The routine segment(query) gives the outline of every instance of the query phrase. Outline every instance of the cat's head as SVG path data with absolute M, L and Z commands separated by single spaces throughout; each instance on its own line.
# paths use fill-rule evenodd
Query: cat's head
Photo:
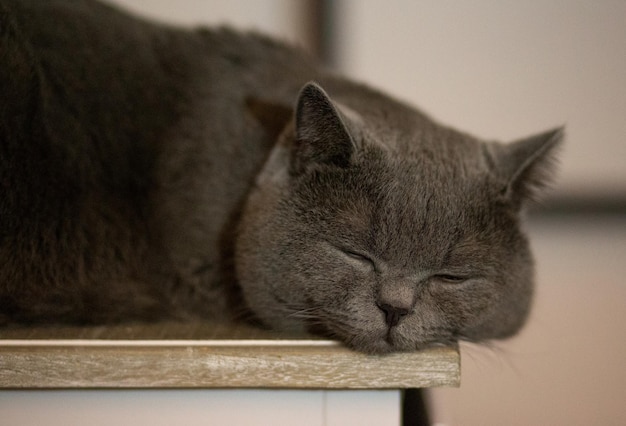
M 510 144 L 487 143 L 436 124 L 418 112 L 364 88 L 336 89 L 337 97 L 332 99 L 318 85 L 310 83 L 301 90 L 294 115 L 257 179 L 244 212 L 236 244 L 236 269 L 246 302 L 259 319 L 272 327 L 308 330 L 337 338 L 358 350 L 374 353 L 412 350 L 435 344 L 463 339 L 475 341 L 510 336 L 519 329 L 527 317 L 533 291 L 533 263 L 527 240 L 520 228 L 520 211 L 547 179 L 562 132 L 556 130 Z

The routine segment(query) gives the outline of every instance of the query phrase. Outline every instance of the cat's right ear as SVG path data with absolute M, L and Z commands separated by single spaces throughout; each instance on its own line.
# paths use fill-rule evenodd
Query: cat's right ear
M 323 89 L 315 83 L 309 82 L 301 90 L 298 98 L 295 117 L 295 132 L 291 158 L 291 174 L 299 174 L 312 165 L 327 165 L 341 167 L 347 167 L 356 147 L 348 129 L 346 125 L 346 118 L 340 111 Z
M 518 208 L 527 201 L 536 198 L 543 188 L 549 184 L 555 168 L 556 156 L 564 136 L 564 128 L 557 128 L 552 130 L 504 145 L 496 145 L 494 151 L 496 164 L 496 168 L 500 175 L 506 179 L 506 183 L 502 189 L 500 195 L 502 200 Z

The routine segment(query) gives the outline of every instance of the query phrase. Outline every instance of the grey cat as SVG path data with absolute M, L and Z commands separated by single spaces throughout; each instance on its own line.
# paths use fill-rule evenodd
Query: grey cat
M 533 260 L 519 220 L 526 205 L 548 181 L 563 131 L 558 129 L 509 144 L 486 142 L 431 121 L 426 115 L 375 90 L 330 73 L 298 51 L 261 36 L 222 29 L 185 30 L 151 23 L 97 2 L 84 0 L 0 0 L 0 323 L 101 323 L 117 321 L 202 318 L 223 321 L 255 320 L 271 328 L 313 332 L 340 339 L 354 349 L 371 353 L 412 350 L 461 339 L 478 341 L 512 335 L 525 323 L 533 291 Z

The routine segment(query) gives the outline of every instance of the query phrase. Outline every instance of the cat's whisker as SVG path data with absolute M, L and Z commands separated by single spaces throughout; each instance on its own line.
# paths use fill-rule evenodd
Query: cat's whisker
M 291 318 L 308 319 L 313 319 L 317 318 L 318 312 L 318 310 L 314 308 L 305 308 L 303 309 L 295 310 L 288 314 L 287 317 Z

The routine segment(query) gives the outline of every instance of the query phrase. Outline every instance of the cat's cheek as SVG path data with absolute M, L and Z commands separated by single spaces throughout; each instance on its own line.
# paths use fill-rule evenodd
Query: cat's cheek
M 319 293 L 320 298 L 316 303 L 324 307 L 324 312 L 328 315 L 322 319 L 329 328 L 339 335 L 345 341 L 373 341 L 384 337 L 387 330 L 383 314 L 375 302 L 375 281 L 367 274 L 357 274 L 347 273 L 332 283 L 332 292 L 327 288 Z
M 497 294 L 488 281 L 480 279 L 470 280 L 460 285 L 440 285 L 431 287 L 430 293 L 444 322 L 453 328 L 461 330 L 466 328 L 477 322 L 497 304 Z

